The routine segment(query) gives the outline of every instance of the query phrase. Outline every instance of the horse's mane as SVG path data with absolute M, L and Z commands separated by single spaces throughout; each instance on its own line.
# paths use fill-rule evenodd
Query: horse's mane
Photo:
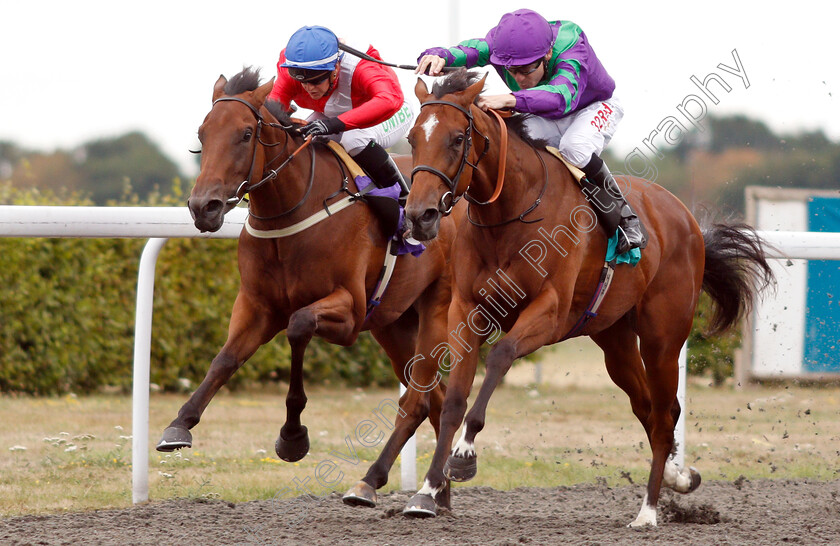
M 458 70 L 442 78 L 436 80 L 432 88 L 432 93 L 437 99 L 441 99 L 445 95 L 464 91 L 479 80 L 481 75 L 478 71 L 466 70 Z
M 231 96 L 254 90 L 260 86 L 260 68 L 244 67 L 242 71 L 231 77 L 225 85 L 224 90 L 225 94 Z M 274 116 L 281 125 L 288 126 L 293 126 L 290 115 L 279 102 L 268 100 L 264 105 L 269 112 Z
M 267 100 L 264 105 L 267 110 L 276 118 L 279 123 L 285 127 L 291 127 L 295 125 L 291 118 L 290 114 L 287 112 L 279 101 Z
M 251 67 L 244 67 L 242 71 L 230 78 L 225 85 L 224 90 L 225 94 L 231 96 L 237 95 L 249 91 L 255 90 L 260 84 L 260 69 Z
M 478 71 L 458 70 L 443 78 L 436 81 L 433 86 L 432 93 L 438 100 L 446 95 L 463 91 L 479 80 L 483 76 Z M 533 114 L 516 114 L 506 118 L 506 123 L 509 131 L 514 133 L 521 138 L 524 142 L 536 148 L 543 149 L 547 145 L 547 141 L 531 137 L 524 123 Z

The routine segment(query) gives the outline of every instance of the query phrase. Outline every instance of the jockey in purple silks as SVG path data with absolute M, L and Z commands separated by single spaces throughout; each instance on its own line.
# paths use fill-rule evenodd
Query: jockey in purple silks
M 478 105 L 483 109 L 508 109 L 533 115 L 525 122 L 530 135 L 544 140 L 559 149 L 564 158 L 584 172 L 583 190 L 604 225 L 608 236 L 618 235 L 616 254 L 646 246 L 646 239 L 639 220 L 604 162 L 599 156 L 612 137 L 624 113 L 620 102 L 613 96 L 615 82 L 602 65 L 580 27 L 569 21 L 549 22 L 533 10 L 522 9 L 503 15 L 497 26 L 490 30 L 484 39 L 471 39 L 450 48 L 430 48 L 420 55 L 416 72 L 438 76 L 444 66 L 463 66 L 468 68 L 492 65 L 513 93 L 478 97 Z

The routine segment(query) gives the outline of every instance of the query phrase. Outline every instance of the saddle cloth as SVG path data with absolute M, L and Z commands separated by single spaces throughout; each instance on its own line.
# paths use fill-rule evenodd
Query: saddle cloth
M 385 234 L 393 243 L 391 247 L 394 254 L 398 256 L 403 254 L 410 253 L 414 256 L 418 256 L 425 250 L 425 246 L 419 243 L 415 244 L 407 242 L 402 235 L 404 231 L 404 210 L 398 201 L 400 190 L 399 184 L 395 183 L 391 187 L 381 188 L 377 187 L 365 193 L 361 199 L 367 203 L 373 213 L 379 220 Z M 359 191 L 363 192 L 373 182 L 357 163 L 344 149 L 338 142 L 330 140 L 327 144 L 333 152 L 343 163 L 354 180 Z

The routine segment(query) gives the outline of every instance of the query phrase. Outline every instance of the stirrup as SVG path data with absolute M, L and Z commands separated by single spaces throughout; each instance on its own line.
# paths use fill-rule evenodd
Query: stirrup
M 639 228 L 630 231 L 630 234 L 621 226 L 617 226 L 618 240 L 616 247 L 616 254 L 619 255 L 636 248 L 640 248 L 644 246 L 646 241 L 644 235 Z M 629 234 L 637 235 L 635 238 L 631 238 Z
M 618 235 L 616 247 L 616 255 L 618 256 L 623 254 L 633 249 L 638 247 L 638 244 L 635 248 L 623 228 L 619 226 L 617 229 L 617 235 Z

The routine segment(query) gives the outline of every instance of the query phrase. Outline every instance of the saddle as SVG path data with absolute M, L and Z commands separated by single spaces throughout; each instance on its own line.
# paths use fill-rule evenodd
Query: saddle
M 562 155 L 558 149 L 552 146 L 546 146 L 546 150 L 553 155 L 559 159 L 569 170 L 575 179 L 579 184 L 582 179 L 585 178 L 585 173 L 580 169 L 574 165 L 568 162 Z
M 343 163 L 354 180 L 361 195 L 360 199 L 366 203 L 377 218 L 386 236 L 390 238 L 396 233 L 401 223 L 401 208 L 398 202 L 400 191 L 398 183 L 388 188 L 375 188 L 365 191 L 373 182 L 358 164 L 344 149 L 338 142 L 330 140 L 326 143 L 330 149 Z

